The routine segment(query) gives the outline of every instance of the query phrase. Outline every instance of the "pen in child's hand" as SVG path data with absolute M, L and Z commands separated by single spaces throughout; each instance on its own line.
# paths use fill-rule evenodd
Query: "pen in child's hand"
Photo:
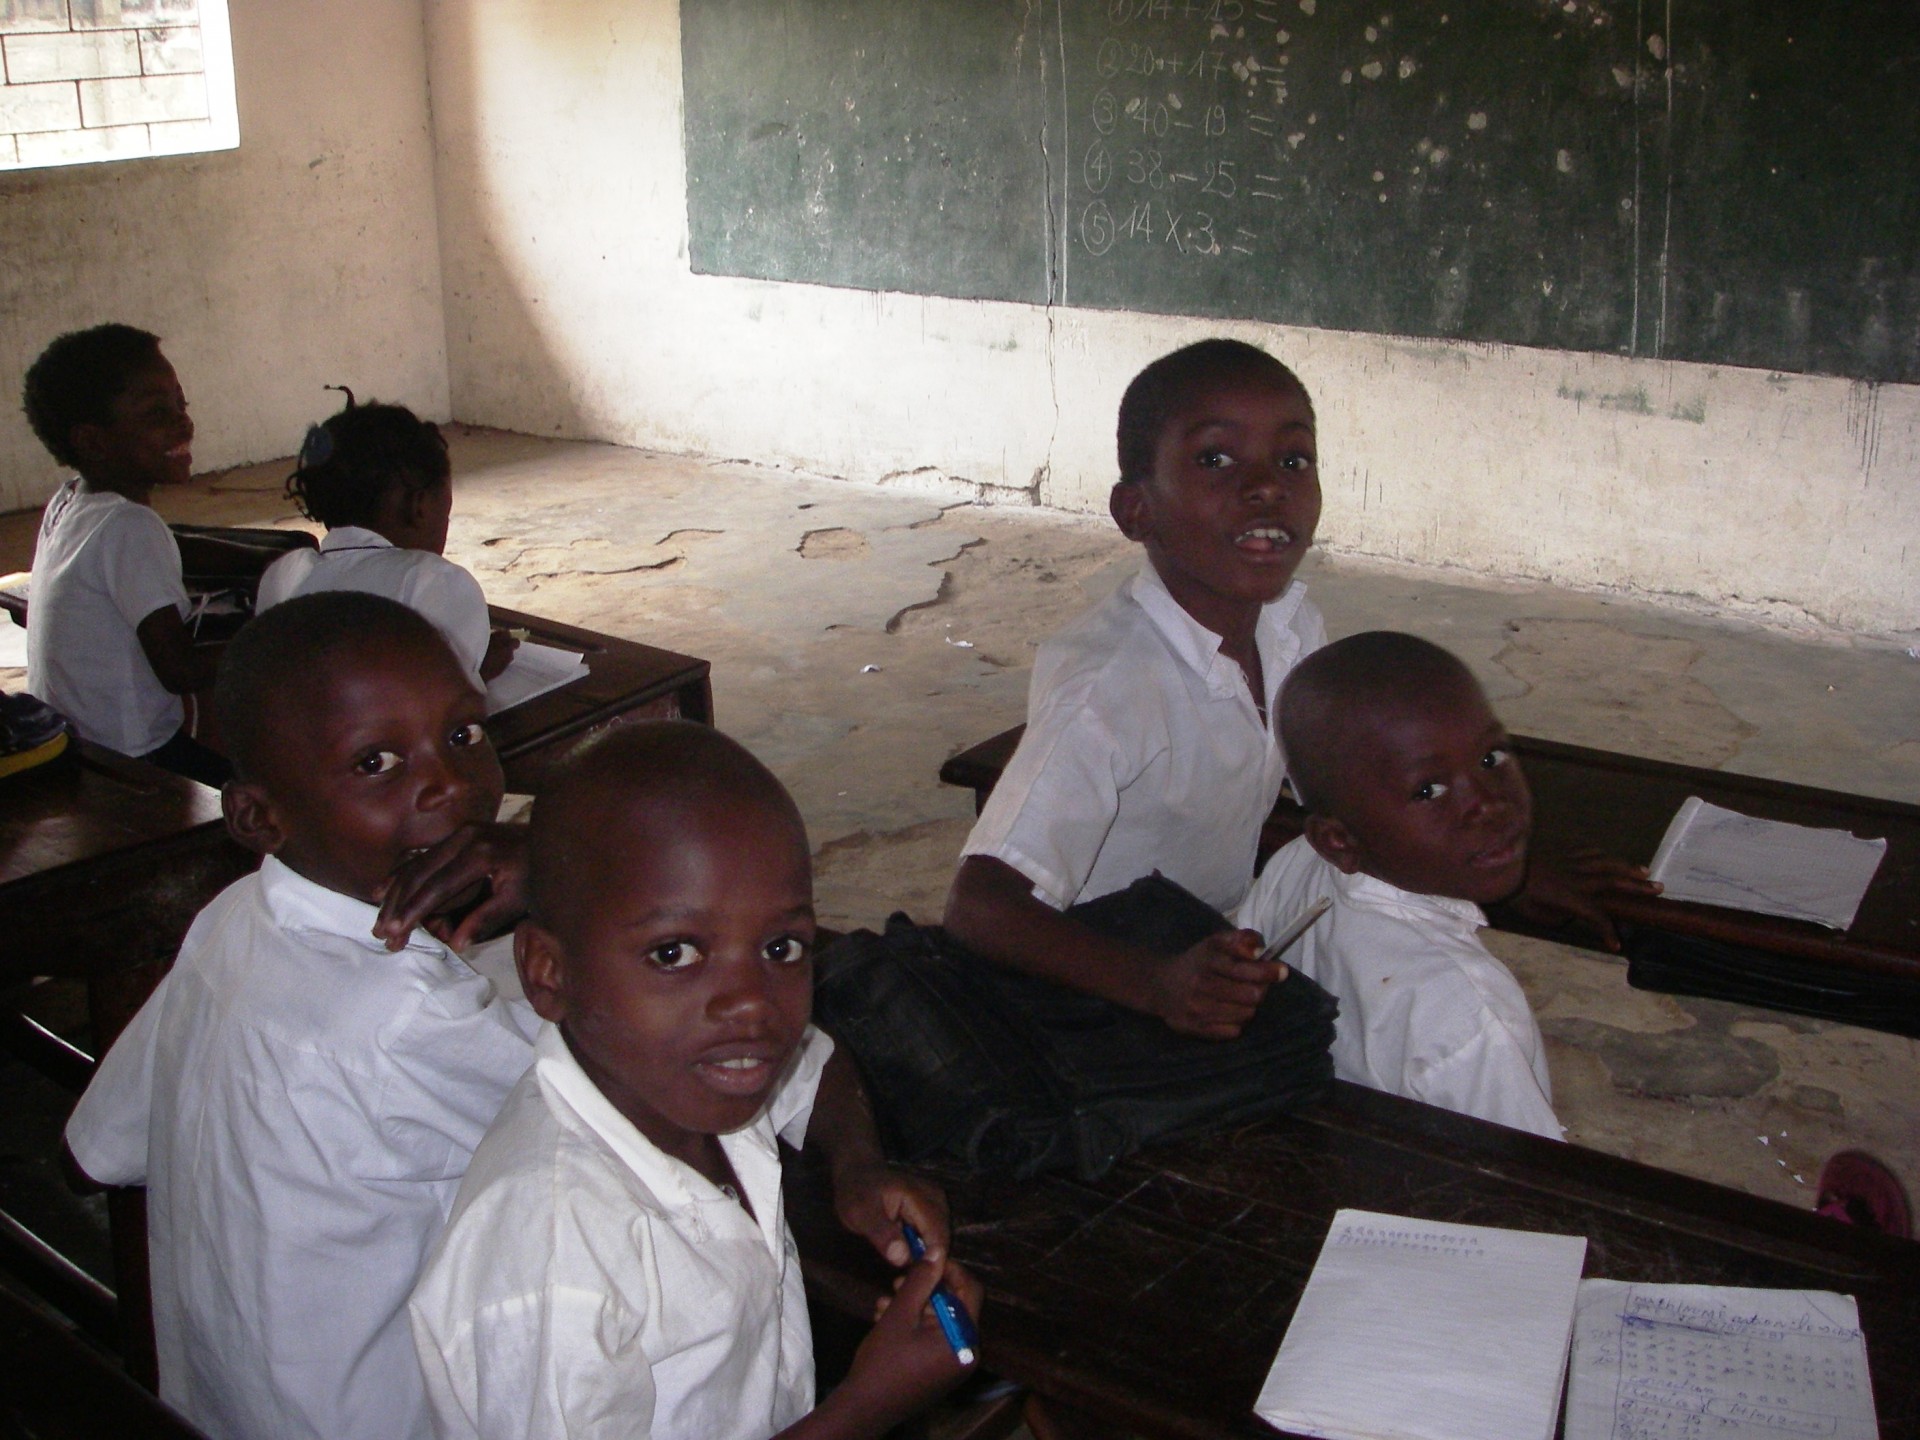
M 1258 963 L 1271 964 L 1296 941 L 1331 907 L 1332 901 L 1330 897 L 1322 897 L 1304 911 L 1260 954 Z
M 935 1286 L 930 1303 L 942 1331 L 960 1365 L 972 1365 L 977 1357 L 978 1335 L 972 1319 L 963 1305 L 943 1280 Z M 917 1262 L 926 1258 L 926 1248 L 921 1236 L 911 1223 L 902 1221 L 901 1228 L 913 1260 Z

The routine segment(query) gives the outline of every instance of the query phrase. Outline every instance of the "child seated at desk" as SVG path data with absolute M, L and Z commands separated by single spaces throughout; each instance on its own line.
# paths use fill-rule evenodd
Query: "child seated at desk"
M 1329 990 L 1341 1004 L 1332 1052 L 1338 1077 L 1558 1139 L 1542 1037 L 1518 982 L 1480 943 L 1481 904 L 1508 899 L 1526 879 L 1532 807 L 1520 763 L 1475 678 L 1451 653 L 1411 635 L 1370 631 L 1334 643 L 1301 662 L 1281 690 L 1278 719 L 1295 790 L 1307 813 L 1304 834 L 1272 856 L 1238 912 L 1240 924 L 1275 928 L 1324 897 L 1333 907 L 1288 953 L 1291 965 Z
M 23 405 L 34 432 L 58 462 L 79 472 L 48 501 L 36 543 L 27 629 L 27 690 L 68 717 L 83 738 L 218 787 L 229 772 L 224 758 L 186 733 L 183 697 L 213 682 L 215 662 L 194 646 L 177 542 L 150 502 L 155 486 L 188 482 L 194 429 L 180 383 L 154 335 L 121 323 L 61 335 L 43 351 L 25 375 Z
M 96 1182 L 145 1186 L 161 1395 L 216 1440 L 270 1436 L 341 1440 L 429 1436 L 426 1400 L 405 1314 L 406 1300 L 478 1141 L 530 1061 L 537 1021 L 422 929 L 394 953 L 373 934 L 378 901 L 400 861 L 494 815 L 504 782 L 483 726 L 484 700 L 434 627 L 413 610 L 373 595 L 333 592 L 290 601 L 248 624 L 227 652 L 216 696 L 237 773 L 222 795 L 231 833 L 265 858 L 258 872 L 231 885 L 197 917 L 170 972 L 105 1057 L 66 1129 L 72 1158 Z
M 885 1166 L 855 1071 L 810 1021 L 814 927 L 809 851 L 800 815 L 780 783 L 740 746 L 705 726 L 663 720 L 603 731 L 562 762 L 536 801 L 531 833 L 531 913 L 515 937 L 524 992 L 544 1019 L 533 1064 L 475 1154 L 445 1231 L 410 1306 L 440 1440 L 600 1434 L 660 1440 L 764 1440 L 770 1436 L 879 1436 L 960 1379 L 964 1371 L 925 1307 L 941 1275 L 977 1311 L 979 1288 L 944 1256 L 947 1212 L 937 1190 Z M 812 1347 L 800 1266 L 782 1211 L 779 1141 L 806 1138 L 824 1150 L 841 1218 L 898 1266 L 909 1260 L 899 1222 L 915 1224 L 930 1246 L 856 1355 L 849 1377 L 815 1410 Z
M 438 627 L 462 663 L 483 683 L 497 676 L 510 662 L 518 641 L 506 630 L 492 628 L 483 589 L 466 569 L 444 558 L 453 497 L 448 448 L 437 426 L 420 420 L 404 406 L 377 403 L 355 404 L 349 391 L 347 408 L 310 429 L 286 490 L 305 515 L 328 529 L 317 550 L 294 550 L 273 563 L 262 576 L 255 605 L 260 612 L 291 597 L 331 590 L 359 590 L 386 596 L 421 612 Z
M 1169 959 L 1077 924 L 1061 912 L 1159 872 L 1219 913 L 1232 910 L 1251 884 L 1259 831 L 1280 790 L 1285 760 L 1268 713 L 1287 671 L 1326 640 L 1323 620 L 1293 576 L 1313 540 L 1321 509 L 1314 410 L 1302 382 L 1276 358 L 1242 342 L 1214 338 L 1172 353 L 1147 367 L 1129 385 L 1118 412 L 1118 477 L 1109 506 L 1122 532 L 1145 547 L 1147 564 L 1108 600 L 1040 647 L 1032 677 L 1027 731 L 967 841 L 946 908 L 946 930 L 988 959 L 1155 1016 L 1183 1035 L 1237 1038 L 1285 967 L 1258 964 L 1258 936 L 1223 928 Z

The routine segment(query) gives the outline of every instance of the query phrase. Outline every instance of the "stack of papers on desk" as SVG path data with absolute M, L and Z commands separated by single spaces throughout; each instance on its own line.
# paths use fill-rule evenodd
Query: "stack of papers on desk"
M 1550 1440 L 1555 1432 L 1579 1278 L 1587 1246 L 1584 1238 L 1422 1220 L 1343 1209 L 1336 1216 L 1256 1406 L 1256 1414 L 1281 1429 L 1340 1440 Z
M 1697 902 L 1808 921 L 1843 930 L 1850 926 L 1887 848 L 1885 839 L 1861 839 L 1839 829 L 1821 829 L 1755 818 L 1691 797 L 1683 804 L 1659 846 L 1650 870 L 1651 878 L 1664 886 L 1664 898 Z
M 493 715 L 548 693 L 587 675 L 589 668 L 585 656 L 577 652 L 522 640 L 507 668 L 487 684 L 487 714 Z
M 1580 1287 L 1568 1401 L 1566 1440 L 1626 1440 L 1638 1436 L 1710 1436 L 1717 1440 L 1778 1440 L 1782 1437 L 1818 1437 L 1822 1440 L 1874 1440 L 1878 1433 L 1863 1338 L 1853 1299 L 1836 1293 L 1587 1280 Z

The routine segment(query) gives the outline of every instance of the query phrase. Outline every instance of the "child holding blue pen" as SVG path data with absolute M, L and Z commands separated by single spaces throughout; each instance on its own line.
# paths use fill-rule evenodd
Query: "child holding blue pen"
M 856 1072 L 810 1022 L 814 931 L 809 850 L 797 808 L 776 779 L 738 745 L 705 726 L 648 721 L 599 734 L 560 765 L 537 800 L 530 839 L 531 915 L 516 935 L 516 957 L 526 997 L 544 1020 L 533 1065 L 478 1148 L 409 1308 L 437 1435 L 444 1437 L 615 1436 L 675 1440 L 808 1440 L 881 1435 L 965 1376 L 981 1290 L 947 1255 L 946 1202 L 935 1188 L 885 1165 Z M 800 1269 L 781 1209 L 779 1139 L 816 1144 L 827 1158 L 838 1216 L 905 1273 L 842 1383 L 815 1407 L 811 1340 Z

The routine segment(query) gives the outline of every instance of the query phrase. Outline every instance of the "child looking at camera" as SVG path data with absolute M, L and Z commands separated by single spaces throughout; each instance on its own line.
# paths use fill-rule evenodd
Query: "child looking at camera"
M 148 1186 L 149 1253 L 162 1396 L 216 1440 L 265 1436 L 384 1440 L 432 1433 L 404 1306 L 477 1142 L 530 1061 L 535 1020 L 422 928 L 393 950 L 374 934 L 378 902 L 402 862 L 495 815 L 503 777 L 483 727 L 484 700 L 434 627 L 406 606 L 368 594 L 328 593 L 291 600 L 249 623 L 227 651 L 216 695 L 237 775 L 222 794 L 229 830 L 264 859 L 259 871 L 224 890 L 196 919 L 170 972 L 105 1057 L 66 1129 L 71 1156 L 98 1183 Z
M 155 487 L 189 481 L 194 428 L 180 383 L 154 335 L 127 325 L 110 324 L 62 335 L 47 347 L 26 373 L 23 399 L 30 426 L 56 460 L 78 472 L 48 501 L 36 544 L 27 635 L 27 690 L 68 717 L 83 738 L 216 786 L 227 776 L 226 760 L 185 733 L 183 697 L 213 683 L 214 660 L 194 648 L 177 542 L 150 502 Z
M 795 804 L 766 768 L 715 730 L 682 722 L 642 722 L 596 735 L 551 774 L 535 805 L 531 841 L 531 913 L 516 935 L 517 964 L 528 999 L 544 1019 L 533 1064 L 475 1154 L 444 1235 L 413 1297 L 410 1313 L 441 1440 L 610 1433 L 661 1440 L 739 1440 L 882 1435 L 965 1373 L 925 1307 L 941 1275 L 976 1310 L 979 1287 L 945 1258 L 945 1200 L 928 1185 L 885 1167 L 855 1071 L 810 1020 L 814 931 L 809 849 Z M 909 1271 L 839 1387 L 815 1408 L 811 1343 L 800 1266 L 782 1214 L 779 1140 L 817 1144 L 827 1155 L 839 1217 L 898 1266 L 909 1260 L 899 1223 L 909 1220 L 927 1237 L 929 1256 Z
M 1507 736 L 1470 671 L 1450 653 L 1412 635 L 1372 631 L 1333 643 L 1300 663 L 1281 692 L 1279 720 L 1295 790 L 1307 813 L 1304 835 L 1274 854 L 1238 912 L 1240 924 L 1275 927 L 1323 897 L 1333 906 L 1288 954 L 1294 967 L 1330 991 L 1341 1003 L 1332 1052 L 1338 1077 L 1558 1139 L 1542 1037 L 1519 984 L 1479 941 L 1483 904 L 1509 899 L 1526 880 L 1532 811 L 1529 789 Z
M 386 596 L 419 611 L 437 626 L 464 666 L 483 683 L 504 671 L 518 643 L 507 631 L 492 628 L 484 593 L 468 570 L 444 558 L 453 497 L 448 448 L 437 426 L 417 418 L 407 407 L 382 403 L 354 404 L 350 393 L 347 408 L 310 429 L 286 490 L 305 516 L 327 527 L 318 550 L 296 550 L 280 558 L 263 574 L 255 604 L 261 612 L 290 597 L 330 590 L 360 590 Z
M 1170 958 L 1101 934 L 1061 913 L 1158 872 L 1218 913 L 1232 910 L 1251 883 L 1260 828 L 1279 793 L 1286 761 L 1270 716 L 1279 685 L 1299 659 L 1325 642 L 1324 622 L 1293 576 L 1313 539 L 1321 508 L 1313 406 L 1301 381 L 1274 357 L 1241 342 L 1215 338 L 1187 347 L 1149 365 L 1129 384 L 1118 413 L 1119 473 L 1109 506 L 1122 532 L 1145 548 L 1147 564 L 1108 600 L 1041 647 L 1033 671 L 1027 730 L 966 843 L 946 909 L 946 930 L 988 960 L 1154 1015 L 1182 1034 L 1224 1039 L 1238 1036 L 1285 967 L 1258 964 L 1258 936 L 1224 927 Z

